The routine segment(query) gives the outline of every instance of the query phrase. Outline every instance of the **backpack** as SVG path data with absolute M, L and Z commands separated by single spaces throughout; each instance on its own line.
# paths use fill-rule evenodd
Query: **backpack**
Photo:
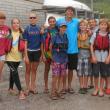
M 95 50 L 109 50 L 109 34 L 108 32 L 106 36 L 104 36 L 100 35 L 98 30 L 96 33 L 96 36 L 93 47 L 94 47 Z

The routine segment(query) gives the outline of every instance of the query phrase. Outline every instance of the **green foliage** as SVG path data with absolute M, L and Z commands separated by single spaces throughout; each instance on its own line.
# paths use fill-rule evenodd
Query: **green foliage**
M 109 7 L 110 3 L 110 0 L 93 0 L 93 3 L 94 11 L 99 11 L 99 13 L 103 13 L 103 15 L 101 16 L 108 17 L 110 20 L 110 5 Z M 86 4 L 90 7 L 91 7 L 91 0 L 76 0 L 82 2 Z

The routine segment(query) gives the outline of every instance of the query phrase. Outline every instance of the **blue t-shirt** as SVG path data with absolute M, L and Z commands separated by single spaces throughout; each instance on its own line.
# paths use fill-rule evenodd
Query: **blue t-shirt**
M 41 42 L 42 44 L 43 39 L 40 34 L 40 27 L 36 25 L 31 25 L 27 26 L 23 34 L 24 39 L 26 39 L 28 44 L 27 43 L 28 46 L 27 47 L 29 51 L 35 51 L 40 50 Z
M 56 34 L 56 36 L 52 37 L 51 41 L 52 45 L 52 61 L 59 63 L 67 63 L 68 59 L 67 53 L 68 43 L 67 35 L 65 33 L 64 35 Z
M 68 22 L 69 21 L 66 21 L 65 17 L 63 18 L 61 18 L 57 20 L 57 25 L 58 25 L 63 22 L 66 22 L 67 27 L 66 32 L 68 39 L 69 43 L 68 46 L 68 54 L 71 54 L 78 53 L 78 42 L 77 44 L 78 30 L 79 20 L 77 18 L 73 18 L 72 20 Z

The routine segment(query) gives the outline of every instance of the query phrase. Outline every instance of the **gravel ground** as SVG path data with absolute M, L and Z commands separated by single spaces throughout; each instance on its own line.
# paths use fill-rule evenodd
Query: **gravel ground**
M 61 99 L 54 101 L 53 101 L 49 98 L 50 94 L 44 94 L 43 91 L 43 86 L 44 88 L 43 81 L 43 75 L 44 65 L 41 63 L 38 69 L 38 73 L 37 82 L 38 90 L 39 94 L 35 95 L 32 95 L 32 94 L 27 97 L 26 100 L 20 101 L 17 96 L 10 95 L 7 90 L 8 90 L 8 85 L 9 85 L 8 81 L 9 77 L 9 71 L 6 65 L 5 66 L 3 72 L 3 79 L 1 83 L 0 81 L 0 110 L 110 110 L 110 100 L 109 96 L 99 97 L 92 97 L 91 94 L 93 90 L 89 90 L 89 93 L 85 95 L 78 94 L 79 85 L 78 81 L 78 77 L 77 79 L 76 74 L 73 75 L 75 76 L 74 78 L 73 85 L 75 92 L 74 94 L 67 94 L 65 95 L 65 99 Z M 20 67 L 19 66 L 19 71 L 20 77 L 22 84 L 23 88 L 25 88 L 24 73 L 24 67 L 22 63 Z M 49 87 L 50 89 L 51 79 L 51 72 L 50 70 L 49 81 Z

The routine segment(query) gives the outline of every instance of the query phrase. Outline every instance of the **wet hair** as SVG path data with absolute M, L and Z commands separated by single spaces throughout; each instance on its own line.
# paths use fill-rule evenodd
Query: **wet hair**
M 51 16 L 48 18 L 48 22 L 50 19 L 54 19 L 56 22 L 56 18 L 53 16 Z
M 0 11 L 0 19 L 6 19 L 6 16 L 4 12 Z
M 74 12 L 75 12 L 75 8 L 71 7 L 73 6 L 69 6 L 65 9 L 65 13 L 67 10 L 70 10 Z
M 14 20 L 18 20 L 20 24 L 20 21 L 21 23 L 20 19 L 16 18 L 13 18 L 11 21 L 11 25 L 12 25 Z M 20 27 L 19 28 L 19 32 L 22 33 L 23 33 L 23 29 Z

